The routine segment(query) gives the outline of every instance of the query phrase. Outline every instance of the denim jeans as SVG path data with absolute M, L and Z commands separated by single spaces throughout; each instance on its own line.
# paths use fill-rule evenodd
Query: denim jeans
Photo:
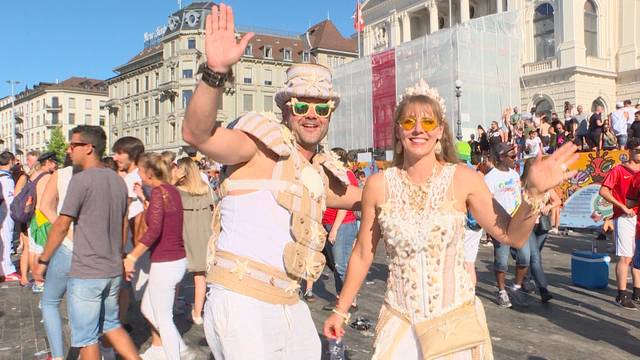
M 529 267 L 530 258 L 530 253 L 528 241 L 524 244 L 522 248 L 518 249 L 512 248 L 508 245 L 502 244 L 494 239 L 493 241 L 494 249 L 494 270 L 500 272 L 507 272 L 508 268 L 508 259 L 511 252 L 515 252 L 516 264 L 519 266 Z
M 118 294 L 122 280 L 121 276 L 110 278 L 88 279 L 70 277 L 68 283 L 68 311 L 71 328 L 72 342 L 72 347 L 85 347 L 97 343 L 101 335 L 120 327 L 119 316 Z
M 354 222 L 341 224 L 337 233 L 335 243 L 331 245 L 328 241 L 328 246 L 331 250 L 335 264 L 334 276 L 337 295 L 339 295 L 342 289 L 349 259 L 351 255 L 358 229 L 355 220 Z M 326 230 L 330 231 L 332 225 L 324 225 Z
M 62 323 L 60 313 L 59 306 L 67 289 L 68 273 L 70 271 L 72 255 L 72 250 L 62 244 L 56 251 L 50 261 L 47 271 L 46 281 L 44 286 L 44 290 L 41 301 L 42 309 L 42 314 L 45 330 L 53 358 L 60 358 L 64 357 L 64 344 Z
M 529 237 L 528 244 L 529 242 L 530 258 L 530 271 L 531 275 L 535 282 L 538 288 L 547 288 L 548 284 L 542 265 L 541 252 L 548 235 L 548 233 L 537 235 L 533 231 Z

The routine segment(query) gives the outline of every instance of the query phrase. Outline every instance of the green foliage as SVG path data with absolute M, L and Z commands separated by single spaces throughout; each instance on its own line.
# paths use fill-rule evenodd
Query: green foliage
M 47 151 L 54 152 L 58 158 L 58 160 L 62 162 L 65 157 L 66 152 L 68 145 L 64 137 L 61 127 L 57 127 L 51 131 L 51 138 L 48 144 Z

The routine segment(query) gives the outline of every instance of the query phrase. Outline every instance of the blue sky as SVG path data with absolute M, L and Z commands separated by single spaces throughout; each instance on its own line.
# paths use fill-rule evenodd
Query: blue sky
M 41 81 L 51 82 L 77 76 L 105 79 L 114 75 L 112 68 L 124 63 L 143 48 L 143 34 L 165 24 L 169 15 L 178 9 L 178 0 L 0 0 L 0 33 L 2 37 L 0 56 L 0 97 L 10 94 L 9 85 L 4 81 L 11 79 L 20 81 L 16 91 L 24 90 L 25 84 L 33 85 Z M 230 0 L 226 2 L 233 6 L 237 25 L 263 27 L 301 33 L 311 24 L 324 20 L 329 16 L 345 37 L 354 33 L 352 16 L 355 6 L 355 0 L 316 0 L 312 1 L 298 0 Z M 183 7 L 193 1 L 182 0 Z

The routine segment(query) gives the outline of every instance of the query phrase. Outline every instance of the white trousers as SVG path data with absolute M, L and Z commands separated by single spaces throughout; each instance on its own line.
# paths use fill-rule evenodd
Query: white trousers
M 3 222 L 2 227 L 0 230 L 0 234 L 1 242 L 0 247 L 2 251 L 1 255 L 2 257 L 2 275 L 7 275 L 16 272 L 15 266 L 13 264 L 11 260 L 12 245 L 13 233 L 13 222 L 8 219 Z M 9 217 L 8 213 L 6 216 Z
M 207 300 L 205 304 L 204 323 L 205 334 L 209 346 L 216 360 L 253 360 L 257 359 L 274 360 L 319 360 L 321 356 L 321 343 L 307 305 L 301 301 L 294 305 L 274 305 L 230 291 L 218 285 L 212 285 L 209 291 Z
M 186 271 L 186 257 L 175 261 L 165 262 L 155 262 L 151 263 L 147 287 L 143 296 L 141 304 L 141 312 L 145 317 L 159 333 L 161 338 L 166 359 L 171 360 L 180 359 L 180 351 L 186 350 L 186 345 L 182 339 L 173 321 L 173 308 L 176 285 L 181 281 Z

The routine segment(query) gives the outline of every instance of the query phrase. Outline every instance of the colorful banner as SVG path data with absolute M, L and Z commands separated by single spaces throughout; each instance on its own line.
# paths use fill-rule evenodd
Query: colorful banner
M 604 218 L 610 217 L 613 212 L 612 205 L 606 201 L 598 194 L 601 185 L 610 170 L 620 163 L 628 161 L 628 150 L 614 150 L 596 152 L 580 153 L 580 158 L 569 168 L 579 172 L 561 186 L 564 205 L 560 215 L 560 225 L 569 228 L 589 228 L 601 226 Z
M 395 49 L 393 48 L 386 51 L 376 54 L 371 57 L 372 72 L 372 97 L 373 119 L 373 138 L 374 148 L 391 149 L 393 145 L 393 116 L 396 104 L 396 78 L 395 55 Z

